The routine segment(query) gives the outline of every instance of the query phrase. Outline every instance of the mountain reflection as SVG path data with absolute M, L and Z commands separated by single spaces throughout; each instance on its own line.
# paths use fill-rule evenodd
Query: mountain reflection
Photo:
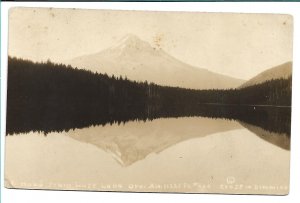
M 128 118 L 121 117 L 114 120 L 109 119 L 100 121 L 92 120 L 88 126 L 83 125 L 81 128 L 70 128 L 70 123 L 64 126 L 64 122 L 58 123 L 49 123 L 48 128 L 42 131 L 46 135 L 51 132 L 67 132 L 67 135 L 81 142 L 92 144 L 112 154 L 115 159 L 123 166 L 128 166 L 144 158 L 152 153 L 158 153 L 163 150 L 180 142 L 190 139 L 204 136 L 216 133 L 242 128 L 244 127 L 266 141 L 286 150 L 290 150 L 290 137 L 291 107 L 261 106 L 255 106 L 204 104 L 200 105 L 164 111 L 152 108 L 149 104 L 147 114 L 142 113 L 138 114 L 134 117 Z M 21 133 L 36 132 L 42 132 L 38 129 L 35 129 L 33 124 L 30 129 L 7 133 L 13 135 Z
M 244 122 L 225 119 L 215 119 L 199 117 L 184 117 L 180 118 L 176 118 L 158 119 L 146 122 L 138 121 L 140 122 L 129 122 L 124 125 L 100 126 L 86 128 L 68 132 L 66 135 L 76 140 L 87 144 L 91 144 L 111 154 L 114 159 L 122 166 L 129 166 L 139 161 L 144 159 L 151 154 L 157 154 L 177 144 L 191 139 L 200 138 L 210 135 L 243 128 L 244 127 L 259 137 L 268 142 L 286 150 L 290 150 L 290 137 L 284 133 L 277 133 L 268 131 L 261 128 Z
M 66 135 L 76 140 L 85 143 L 91 144 L 109 153 L 123 166 L 128 166 L 136 162 L 145 158 L 150 154 L 155 153 L 159 153 L 164 150 L 179 143 L 190 139 L 203 137 L 212 134 L 233 130 L 241 128 L 241 126 L 236 122 L 223 119 L 213 119 L 197 117 L 186 117 L 182 118 L 178 118 L 158 119 L 146 122 L 138 121 L 140 122 L 129 122 L 124 125 L 100 126 L 71 131 Z
M 285 133 L 277 133 L 268 131 L 263 129 L 263 128 L 249 124 L 239 121 L 240 124 L 247 129 L 255 134 L 259 137 L 266 141 L 275 145 L 281 148 L 286 150 L 290 150 L 290 135 Z

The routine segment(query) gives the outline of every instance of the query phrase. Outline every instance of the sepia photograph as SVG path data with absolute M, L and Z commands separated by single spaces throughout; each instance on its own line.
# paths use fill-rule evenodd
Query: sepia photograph
M 5 150 L 5 188 L 64 190 L 185 193 L 257 194 L 272 195 L 285 195 L 289 194 L 290 167 L 293 46 L 293 16 L 285 14 L 267 14 L 149 11 L 41 8 L 14 7 L 9 10 L 8 35 L 7 94 Z

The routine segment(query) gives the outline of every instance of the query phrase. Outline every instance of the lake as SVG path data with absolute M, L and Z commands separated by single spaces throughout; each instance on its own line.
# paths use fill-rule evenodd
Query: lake
M 100 125 L 60 132 L 51 132 L 46 135 L 41 132 L 31 132 L 15 134 L 6 137 L 5 171 L 6 187 L 75 190 L 126 191 L 179 192 L 198 193 L 229 193 L 242 194 L 246 193 L 265 194 L 287 194 L 289 189 L 290 134 L 279 131 L 273 132 L 266 128 L 238 120 L 219 118 L 195 117 L 181 117 L 177 118 L 161 118 L 145 121 L 131 121 L 119 124 Z

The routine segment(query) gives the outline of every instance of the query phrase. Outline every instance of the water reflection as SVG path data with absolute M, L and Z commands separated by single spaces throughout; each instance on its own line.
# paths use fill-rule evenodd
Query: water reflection
M 290 150 L 290 135 L 285 133 L 277 133 L 269 131 L 257 126 L 253 125 L 240 121 L 238 122 L 247 129 L 255 134 L 259 137 L 266 141 L 279 147 L 286 150 Z
M 146 122 L 129 122 L 124 125 L 100 126 L 87 128 L 68 132 L 66 135 L 78 141 L 91 144 L 109 153 L 123 166 L 128 166 L 147 157 L 150 153 L 155 153 L 159 154 L 162 151 L 179 143 L 190 139 L 203 137 L 208 135 L 232 130 L 242 128 L 237 122 L 231 121 L 227 121 L 223 119 L 211 119 L 198 117 L 190 118 L 180 118 L 158 119 Z
M 289 181 L 289 152 L 285 144 L 283 148 L 275 146 L 281 138 L 275 141 L 276 133 L 264 140 L 257 136 L 253 132 L 260 134 L 259 130 L 252 126 L 232 120 L 195 117 L 178 118 L 158 119 L 151 121 L 128 122 L 123 125 L 113 124 L 115 125 L 98 126 L 58 133 L 54 132 L 50 133 L 46 137 L 41 133 L 33 132 L 6 137 L 6 162 L 5 176 L 11 187 L 25 187 L 19 184 L 25 182 L 42 184 L 37 186 L 31 185 L 26 188 L 47 188 L 58 189 L 58 184 L 64 184 L 65 189 L 139 191 L 204 192 L 224 192 L 220 188 L 220 184 L 226 184 L 226 177 L 234 176 L 237 184 L 250 185 L 258 185 L 287 186 Z M 227 190 L 226 192 L 235 193 L 285 194 L 286 190 L 249 190 L 244 187 L 241 191 Z M 151 187 L 155 185 L 170 185 L 178 183 L 186 183 L 191 184 L 196 183 L 212 186 L 209 188 Z M 76 184 L 81 185 L 94 184 L 95 188 L 76 188 Z M 109 188 L 105 186 L 117 183 L 123 187 Z M 127 186 L 134 184 L 145 186 L 133 188 Z
M 169 118 L 192 117 L 198 116 L 199 117 L 232 119 L 242 121 L 262 128 L 271 132 L 290 134 L 291 112 L 291 107 L 285 107 L 250 105 L 246 106 L 240 105 L 226 105 L 202 104 L 189 106 L 175 107 L 171 105 L 163 108 L 163 109 L 149 104 L 144 108 L 133 110 L 129 108 L 118 112 L 107 110 L 112 113 L 102 112 L 100 113 L 92 112 L 84 116 L 80 115 L 66 114 L 60 115 L 59 111 L 51 114 L 43 117 L 43 119 L 35 119 L 35 117 L 25 119 L 21 116 L 15 116 L 7 121 L 7 135 L 28 132 L 32 131 L 43 132 L 47 134 L 51 132 L 59 132 L 101 125 L 123 124 L 130 121 L 149 121 L 160 118 Z M 51 118 L 44 120 L 50 116 Z
M 290 135 L 291 107 L 284 107 L 251 105 L 247 106 L 237 105 L 229 105 L 203 104 L 197 106 L 181 108 L 173 111 L 169 110 L 167 111 L 149 110 L 146 116 L 142 111 L 140 114 L 144 119 L 137 116 L 135 119 L 126 119 L 120 115 L 113 118 L 118 118 L 122 120 L 112 121 L 113 117 L 108 117 L 100 122 L 100 125 L 97 124 L 98 120 L 86 121 L 87 127 L 76 128 L 76 129 L 82 129 L 83 132 L 87 131 L 91 133 L 78 133 L 73 137 L 79 136 L 78 139 L 84 140 L 88 139 L 95 140 L 97 146 L 102 139 L 102 143 L 111 139 L 116 139 L 120 133 L 123 137 L 119 142 L 119 146 L 127 144 L 127 136 L 131 136 L 143 143 L 152 143 L 147 140 L 143 141 L 145 135 L 148 139 L 154 135 L 161 139 L 165 139 L 171 143 L 177 139 L 179 139 L 173 129 L 177 129 L 184 134 L 191 129 L 196 129 L 199 131 L 197 135 L 208 132 L 208 128 L 212 132 L 224 131 L 219 128 L 222 119 L 229 120 L 235 120 L 241 123 L 243 127 L 248 129 L 263 139 L 286 150 L 290 150 Z M 27 133 L 32 131 L 42 132 L 46 135 L 52 132 L 71 132 L 68 134 L 73 134 L 75 127 L 72 131 L 68 126 L 73 125 L 67 120 L 63 122 L 54 121 L 42 123 L 47 127 L 42 130 L 38 124 L 30 120 L 26 122 L 27 129 L 16 128 L 12 131 L 6 131 L 10 135 L 15 135 L 19 133 Z M 124 158 L 116 156 L 120 163 L 127 165 L 143 157 L 137 157 L 130 154 L 131 158 Z M 162 138 L 158 133 L 162 128 L 170 133 L 169 137 Z M 144 128 L 148 126 L 152 126 L 148 132 L 131 132 L 135 129 Z M 206 122 L 213 120 L 219 120 L 213 125 L 201 124 L 204 118 L 208 118 Z M 103 137 L 103 133 L 96 131 L 102 129 L 107 129 L 107 134 L 104 133 L 107 137 Z M 129 126 L 128 128 L 114 132 L 115 129 L 121 129 L 125 126 Z M 157 143 L 157 147 L 163 145 L 165 141 L 161 140 L 161 143 Z M 192 122 L 195 117 L 199 118 L 198 122 Z M 173 121 L 168 125 L 168 120 Z M 109 151 L 111 147 L 105 147 Z M 181 118 L 192 118 L 190 119 L 179 119 Z M 225 129 L 230 128 L 231 124 Z M 188 135 L 192 137 L 193 133 Z M 180 125 L 181 128 L 175 127 Z M 167 125 L 163 127 L 159 125 Z M 90 138 L 92 136 L 95 138 Z

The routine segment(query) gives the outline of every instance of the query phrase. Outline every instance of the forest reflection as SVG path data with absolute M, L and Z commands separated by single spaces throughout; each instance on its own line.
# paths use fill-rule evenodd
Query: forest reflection
M 251 132 L 268 132 L 263 139 L 273 133 L 290 137 L 291 109 L 291 78 L 271 80 L 263 83 L 239 89 L 213 90 L 197 90 L 174 87 L 160 86 L 152 83 L 131 81 L 126 78 L 111 76 L 78 69 L 60 64 L 46 63 L 36 63 L 26 60 L 9 58 L 8 63 L 7 119 L 6 134 L 11 135 L 32 132 L 42 132 L 46 135 L 51 132 L 60 132 L 85 128 L 93 126 L 122 125 L 130 121 L 149 121 L 160 118 L 204 117 L 206 118 L 236 120 L 246 127 L 250 126 Z M 288 149 L 288 145 L 282 147 Z
M 11 135 L 13 134 L 24 133 L 32 131 L 44 132 L 44 133 L 68 131 L 72 129 L 78 129 L 92 126 L 117 124 L 122 125 L 129 121 L 144 121 L 144 122 L 159 118 L 169 118 L 192 117 L 203 117 L 215 119 L 226 119 L 239 121 L 246 124 L 259 127 L 267 131 L 290 136 L 291 111 L 290 107 L 261 106 L 249 105 L 245 106 L 239 105 L 227 105 L 205 104 L 200 104 L 196 106 L 181 106 L 183 107 L 168 106 L 168 108 L 161 109 L 157 106 L 149 105 L 143 108 L 125 108 L 117 111 L 111 107 L 105 111 L 92 113 L 84 116 L 74 116 L 67 114 L 61 114 L 57 117 L 57 112 L 53 112 L 52 116 L 49 111 L 47 114 L 47 120 L 34 120 L 34 115 L 31 119 L 16 125 L 14 122 L 14 128 L 7 128 L 7 134 Z

